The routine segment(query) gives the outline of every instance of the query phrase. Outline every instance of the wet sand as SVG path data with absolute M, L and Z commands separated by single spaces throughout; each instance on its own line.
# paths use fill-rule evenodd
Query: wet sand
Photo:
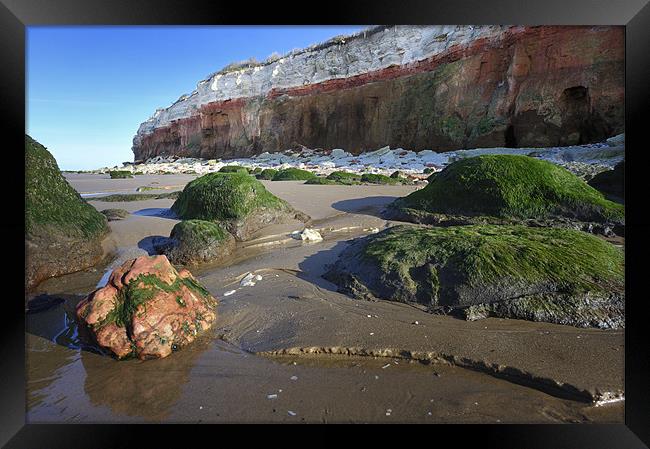
M 608 331 L 494 318 L 469 323 L 452 317 L 428 314 L 412 306 L 384 301 L 358 301 L 336 292 L 334 286 L 320 277 L 328 263 L 333 262 L 348 240 L 391 225 L 377 215 L 385 204 L 418 188 L 411 186 L 314 186 L 293 182 L 264 182 L 269 190 L 312 217 L 311 225 L 323 233 L 323 242 L 305 243 L 291 239 L 287 233 L 303 228 L 300 222 L 272 226 L 259 232 L 252 241 L 241 243 L 228 263 L 190 269 L 220 302 L 219 317 L 213 329 L 192 346 L 159 361 L 120 361 L 83 349 L 71 312 L 77 301 L 95 287 L 106 270 L 117 263 L 49 280 L 41 285 L 38 292 L 66 296 L 66 302 L 47 311 L 28 315 L 28 421 L 117 422 L 145 421 L 210 422 L 623 422 L 623 400 L 597 407 L 590 403 L 623 397 L 624 331 Z M 123 208 L 133 213 L 126 220 L 110 222 L 111 240 L 118 261 L 148 253 L 150 236 L 167 236 L 177 220 L 150 215 L 173 204 L 173 199 L 117 203 L 91 202 L 97 209 Z M 100 192 L 107 181 L 128 193 L 144 183 L 130 180 L 104 180 L 98 175 L 74 175 L 67 178 L 78 191 Z M 264 278 L 253 287 L 240 287 L 239 280 L 250 271 Z M 149 181 L 167 185 L 172 175 L 149 175 Z

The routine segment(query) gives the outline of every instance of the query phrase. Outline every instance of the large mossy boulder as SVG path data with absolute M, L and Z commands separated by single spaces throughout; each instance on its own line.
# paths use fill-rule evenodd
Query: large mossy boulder
M 141 359 L 161 358 L 194 341 L 197 335 L 210 327 L 216 318 L 217 300 L 186 270 L 177 271 L 164 256 L 142 256 L 125 262 L 112 272 L 106 285 L 94 291 L 77 305 L 76 314 L 80 322 L 84 324 L 100 347 L 110 350 L 117 358 L 137 357 Z
M 616 328 L 624 326 L 624 255 L 621 249 L 598 237 L 584 232 L 563 228 L 539 228 L 520 225 L 474 225 L 431 228 L 401 225 L 358 240 L 345 250 L 324 277 L 339 286 L 339 290 L 357 298 L 390 300 L 421 305 L 432 311 L 458 311 L 470 319 L 495 316 L 542 321 L 585 327 Z
M 620 202 L 624 199 L 624 181 L 625 161 L 622 161 L 616 165 L 613 170 L 608 170 L 600 173 L 593 177 L 588 183 L 588 184 L 606 195 L 609 199 Z
M 26 286 L 28 290 L 47 278 L 77 271 L 90 267 L 102 259 L 103 253 L 101 242 L 109 230 L 106 217 L 89 204 L 70 186 L 61 173 L 54 158 L 45 147 L 27 135 L 25 145 L 26 180 L 25 185 L 26 267 Z
M 235 238 L 219 224 L 214 222 L 199 220 L 186 220 L 178 223 L 174 226 L 170 234 L 170 238 L 156 248 L 160 253 L 165 255 L 173 264 L 190 265 L 219 261 L 230 255 L 235 247 Z
M 426 187 L 394 202 L 386 209 L 386 217 L 401 220 L 427 224 L 457 224 L 491 222 L 519 222 L 527 220 L 538 220 L 543 224 L 562 223 L 567 224 L 576 223 L 603 224 L 606 230 L 619 229 L 624 225 L 624 207 L 606 199 L 603 195 L 566 169 L 548 162 L 526 156 L 510 155 L 483 155 L 454 162 L 430 178 Z M 575 228 L 586 228 L 576 224 Z
M 286 202 L 267 191 L 263 184 L 251 176 L 241 173 L 211 173 L 200 177 L 187 184 L 170 209 L 185 221 L 195 219 L 221 223 L 236 239 L 241 241 L 249 239 L 252 234 L 258 230 L 271 224 L 284 222 L 291 219 L 306 221 L 310 218 L 294 209 Z

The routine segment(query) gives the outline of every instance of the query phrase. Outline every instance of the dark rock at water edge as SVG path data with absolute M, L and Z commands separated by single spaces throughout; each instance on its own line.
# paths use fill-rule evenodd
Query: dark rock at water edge
M 340 256 L 338 260 L 323 277 L 337 285 L 340 291 L 360 299 L 385 299 L 419 305 L 432 312 L 460 313 L 471 319 L 487 316 L 498 316 L 604 328 L 624 326 L 624 258 L 622 250 L 599 238 L 584 232 L 558 228 L 537 228 L 518 225 L 472 225 L 429 228 L 401 225 L 355 241 Z
M 28 291 L 47 278 L 81 270 L 95 264 L 101 260 L 104 254 L 101 243 L 109 230 L 106 217 L 89 204 L 70 186 L 62 175 L 54 158 L 42 145 L 26 135 L 25 147 L 26 173 L 25 197 L 26 203 L 26 233 L 25 244 L 26 254 L 25 281 Z
M 169 239 L 162 239 L 153 243 L 155 248 L 160 254 L 164 254 L 173 264 L 190 265 L 220 261 L 230 255 L 235 247 L 235 239 L 219 224 L 207 221 L 197 220 L 187 220 L 176 224 L 172 230 Z
M 624 183 L 625 161 L 622 161 L 616 165 L 613 170 L 602 172 L 593 177 L 589 182 L 589 185 L 604 193 L 608 198 L 614 201 L 623 202 L 624 196 Z
M 107 217 L 108 221 L 115 221 L 124 219 L 130 215 L 131 214 L 127 211 L 123 209 L 105 209 L 100 212 Z

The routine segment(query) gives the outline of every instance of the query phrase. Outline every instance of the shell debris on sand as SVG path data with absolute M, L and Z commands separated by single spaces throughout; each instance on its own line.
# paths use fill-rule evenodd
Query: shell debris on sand
M 291 233 L 291 237 L 297 240 L 316 242 L 324 240 L 319 232 L 313 229 L 309 228 L 305 228 L 304 230 L 300 231 L 295 231 Z
M 249 272 L 244 276 L 240 282 L 240 286 L 243 287 L 254 286 L 258 282 L 262 280 L 262 276 L 260 275 L 253 275 L 255 274 Z

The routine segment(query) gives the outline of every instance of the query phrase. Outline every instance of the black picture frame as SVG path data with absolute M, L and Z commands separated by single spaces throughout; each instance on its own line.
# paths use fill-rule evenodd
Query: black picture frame
M 650 151 L 646 140 L 650 84 L 650 6 L 647 0 L 498 0 L 458 0 L 432 1 L 420 0 L 330 1 L 306 6 L 305 2 L 270 2 L 247 6 L 237 2 L 174 0 L 164 2 L 153 0 L 0 0 L 1 108 L 3 158 L 12 160 L 3 177 L 8 196 L 4 220 L 0 220 L 0 229 L 6 237 L 4 244 L 7 283 L 11 291 L 3 299 L 0 353 L 0 401 L 2 408 L 0 443 L 12 447 L 130 447 L 135 436 L 144 436 L 152 444 L 154 436 L 171 445 L 172 434 L 188 434 L 187 430 L 165 426 L 149 426 L 89 425 L 25 425 L 24 302 L 12 296 L 21 296 L 20 273 L 22 265 L 24 222 L 19 211 L 24 208 L 24 197 L 16 192 L 24 180 L 22 152 L 25 123 L 25 26 L 37 25 L 266 24 L 511 24 L 534 25 L 624 25 L 626 30 L 626 245 L 626 302 L 625 425 L 504 425 L 462 426 L 438 425 L 434 428 L 420 428 L 430 439 L 441 442 L 447 436 L 486 447 L 551 448 L 641 448 L 650 445 L 650 390 L 648 386 L 650 363 L 643 309 L 646 298 L 644 281 L 647 276 L 644 262 L 649 252 L 648 239 L 650 224 L 644 213 L 648 203 L 643 182 Z M 210 425 L 189 432 L 192 438 L 215 434 Z

